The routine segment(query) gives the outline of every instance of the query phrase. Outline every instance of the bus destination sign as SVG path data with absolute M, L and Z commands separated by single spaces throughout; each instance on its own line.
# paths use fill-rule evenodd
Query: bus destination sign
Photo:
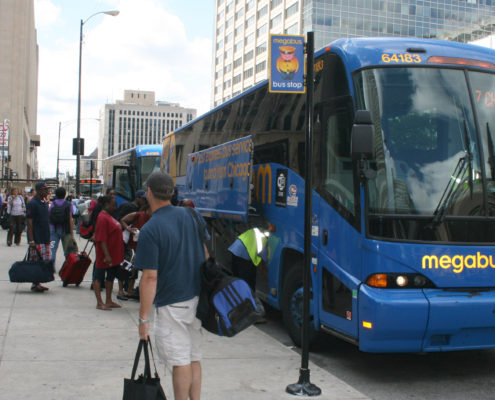
M 273 33 L 270 37 L 270 44 L 269 55 L 270 59 L 269 66 L 269 92 L 274 93 L 305 93 L 304 75 L 305 71 L 304 52 L 304 36 L 274 35 Z

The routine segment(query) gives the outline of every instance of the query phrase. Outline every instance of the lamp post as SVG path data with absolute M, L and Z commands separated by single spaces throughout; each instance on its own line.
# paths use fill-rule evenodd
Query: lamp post
M 76 155 L 76 195 L 80 195 L 80 167 L 81 145 L 80 129 L 81 113 L 81 77 L 82 55 L 83 33 L 83 27 L 86 22 L 93 17 L 99 14 L 104 14 L 112 16 L 117 16 L 120 12 L 117 10 L 110 11 L 106 11 L 98 12 L 93 14 L 84 21 L 81 18 L 80 27 L 80 35 L 79 58 L 79 65 L 78 88 L 78 101 L 77 122 Z

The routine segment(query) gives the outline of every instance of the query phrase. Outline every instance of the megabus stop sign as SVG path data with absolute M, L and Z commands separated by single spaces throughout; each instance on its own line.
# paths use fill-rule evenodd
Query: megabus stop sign
M 304 36 L 274 35 L 270 35 L 270 47 L 269 92 L 276 93 L 305 93 L 304 76 L 305 71 L 304 52 Z

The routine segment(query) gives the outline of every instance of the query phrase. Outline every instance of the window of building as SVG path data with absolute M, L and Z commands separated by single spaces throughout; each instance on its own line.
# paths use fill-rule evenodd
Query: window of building
M 256 47 L 256 56 L 257 56 L 263 53 L 267 50 L 267 43 L 265 42 Z
M 242 77 L 241 74 L 239 74 L 233 77 L 233 85 L 234 85 L 241 82 Z
M 225 66 L 224 69 L 224 74 L 225 74 L 231 71 L 232 67 L 232 64 L 229 64 Z
M 222 63 L 223 61 L 223 56 L 221 53 L 217 58 L 216 56 L 215 64 L 217 65 Z
M 223 39 L 222 39 L 218 41 L 216 45 L 216 50 L 218 50 L 222 48 L 223 46 Z
M 271 19 L 270 24 L 270 28 L 272 28 L 278 25 L 282 22 L 282 13 L 279 14 Z
M 241 35 L 243 33 L 244 29 L 244 25 L 242 24 L 236 28 L 235 29 L 235 36 L 237 37 Z
M 224 55 L 224 59 L 227 59 L 232 56 L 233 52 L 233 50 L 231 46 L 230 48 L 225 51 Z
M 258 10 L 257 14 L 257 18 L 259 19 L 266 15 L 268 12 L 268 6 L 266 5 L 263 7 L 259 10 Z
M 228 13 L 233 10 L 234 2 L 232 1 L 228 3 L 225 8 L 225 12 Z
M 256 37 L 258 38 L 264 36 L 267 32 L 267 24 L 263 24 L 262 26 L 257 29 Z
M 254 42 L 254 33 L 252 33 L 248 35 L 245 38 L 245 44 L 246 46 Z
M 271 0 L 270 4 L 270 8 L 272 9 L 276 7 L 282 3 L 282 0 Z
M 241 18 L 243 17 L 244 13 L 244 8 L 242 8 L 236 12 L 235 15 L 235 19 L 236 21 Z
M 221 25 L 218 29 L 217 27 L 216 33 L 217 31 L 217 36 L 223 33 L 224 29 L 224 25 Z
M 233 25 L 233 17 L 231 17 L 226 21 L 225 25 L 225 29 L 227 29 Z
M 245 54 L 244 58 L 244 62 L 251 61 L 249 60 L 253 59 L 254 53 L 254 51 L 253 50 L 249 51 L 249 52 Z
M 225 44 L 229 43 L 233 38 L 233 33 L 232 32 L 228 33 L 225 37 Z
M 256 64 L 255 71 L 256 74 L 265 70 L 266 68 L 266 61 L 259 62 L 261 63 Z
M 250 68 L 246 70 L 245 70 L 243 75 L 244 79 L 246 79 L 252 76 L 253 76 L 253 69 L 252 67 Z
M 285 34 L 292 35 L 298 34 L 298 23 L 296 23 L 292 25 L 285 29 Z
M 230 80 L 226 80 L 223 84 L 223 89 L 225 90 L 231 87 L 231 80 L 229 79 Z
M 233 65 L 234 69 L 242 65 L 242 57 L 237 58 L 239 59 L 234 60 Z
M 217 14 L 217 21 L 221 20 L 223 19 L 225 15 L 224 10 L 221 11 L 221 12 Z
M 238 41 L 234 46 L 234 53 L 236 53 L 242 50 L 243 46 L 243 41 L 241 40 L 242 41 Z
M 297 13 L 298 11 L 298 7 L 299 3 L 295 2 L 297 3 L 295 3 L 286 9 L 285 17 L 288 18 L 293 15 Z
M 246 11 L 248 11 L 253 8 L 255 4 L 255 0 L 249 0 L 248 2 L 247 0 L 246 7 Z
M 245 25 L 246 29 L 250 28 L 249 27 L 253 25 L 255 20 L 254 15 L 250 17 L 246 20 Z

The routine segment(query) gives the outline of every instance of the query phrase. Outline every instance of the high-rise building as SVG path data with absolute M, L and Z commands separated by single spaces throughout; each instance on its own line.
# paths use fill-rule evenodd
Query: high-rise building
M 485 36 L 495 31 L 495 0 L 216 0 L 215 34 L 214 49 L 213 105 L 216 106 L 222 103 L 268 77 L 268 42 L 270 33 L 300 35 L 312 30 L 315 34 L 315 50 L 320 48 L 336 39 L 343 37 L 389 36 L 408 36 L 454 40 L 466 42 Z
M 101 120 L 100 125 L 98 152 L 98 158 L 102 159 L 139 145 L 154 144 L 160 144 L 166 134 L 173 131 L 196 117 L 197 110 L 195 109 L 181 107 L 178 103 L 172 103 L 164 101 L 155 101 L 155 93 L 151 91 L 124 90 L 124 100 L 119 100 L 112 104 L 105 104 L 100 113 Z
M 26 179 L 37 177 L 38 173 L 36 148 L 40 143 L 40 137 L 36 135 L 37 115 L 38 67 L 38 50 L 34 16 L 34 7 L 33 0 L 0 0 L 0 116 L 1 134 L 7 131 L 8 125 L 9 140 L 0 140 L 0 161 L 5 171 L 0 171 L 0 177 L 9 177 Z

